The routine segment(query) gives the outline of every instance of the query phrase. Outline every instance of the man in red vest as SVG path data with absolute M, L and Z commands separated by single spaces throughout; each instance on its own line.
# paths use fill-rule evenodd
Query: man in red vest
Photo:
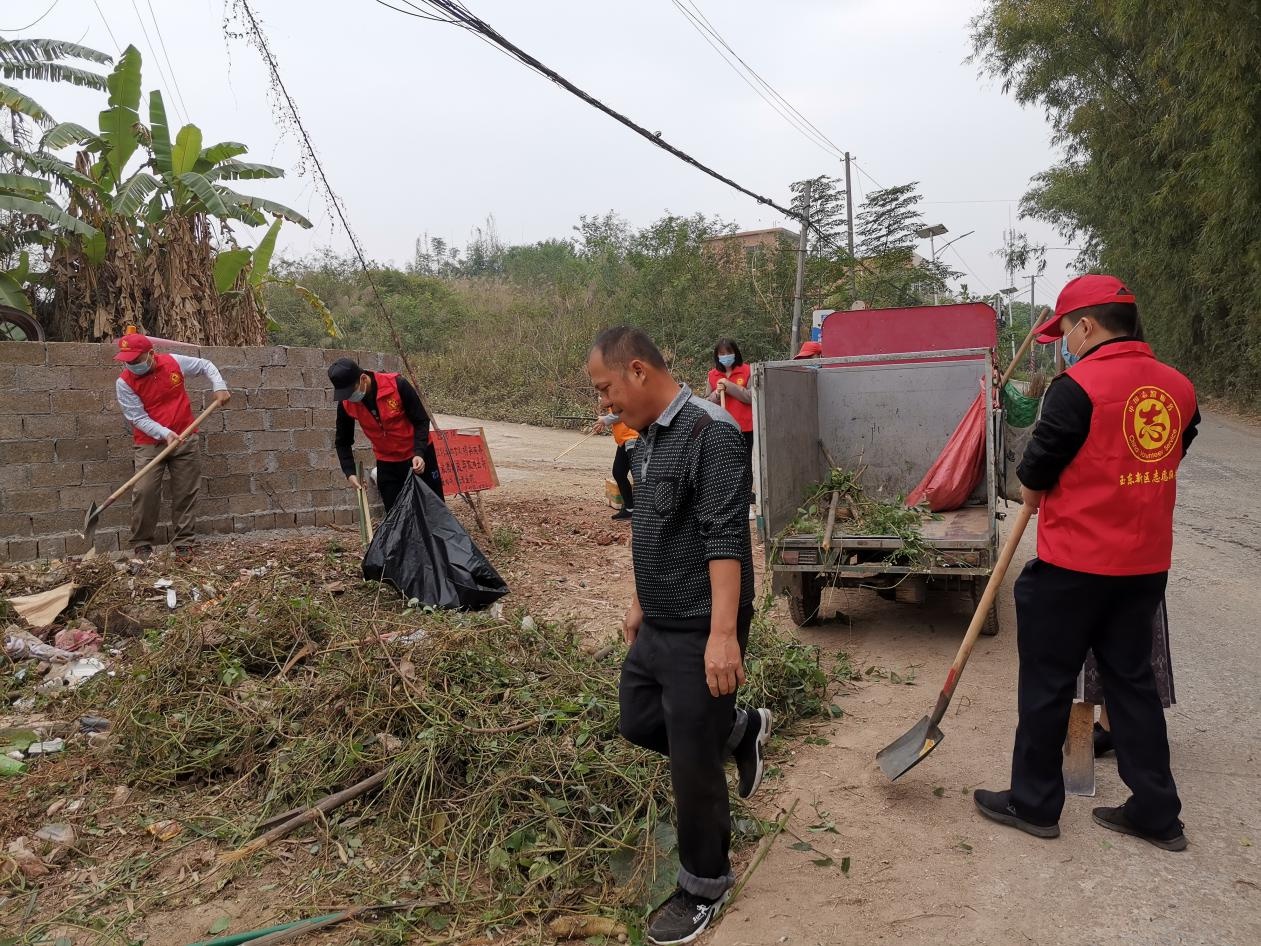
M 441 499 L 443 488 L 435 451 L 429 440 L 430 419 L 415 388 L 397 373 L 363 371 L 351 358 L 341 358 L 327 369 L 337 404 L 335 446 L 341 468 L 351 485 L 358 489 L 365 488 L 356 475 L 353 451 L 355 423 L 359 424 L 370 441 L 377 464 L 376 482 L 387 512 L 393 507 L 409 475 L 415 472 Z
M 126 366 L 116 382 L 116 396 L 124 416 L 133 429 L 135 463 L 137 470 L 151 461 L 168 445 L 181 444 L 133 489 L 131 528 L 134 553 L 139 559 L 152 555 L 164 471 L 170 474 L 174 535 L 171 543 L 179 559 L 186 560 L 191 556 L 195 532 L 196 505 L 201 479 L 200 447 L 193 436 L 181 443 L 179 436 L 193 424 L 194 415 L 185 385 L 185 377 L 203 375 L 210 379 L 216 400 L 225 404 L 231 396 L 217 367 L 206 359 L 154 352 L 152 341 L 143 334 L 130 334 L 118 339 L 115 359 Z
M 1188 845 L 1178 816 L 1182 807 L 1172 774 L 1165 721 L 1151 663 L 1151 625 L 1165 590 L 1171 559 L 1178 468 L 1194 437 L 1200 419 L 1193 384 L 1177 370 L 1156 360 L 1149 346 L 1138 339 L 1138 311 L 1133 294 L 1114 276 L 1088 275 L 1072 280 L 1059 295 L 1054 316 L 1037 329 L 1048 342 L 1064 340 L 1070 354 L 1080 359 L 1049 385 L 1040 418 L 1018 469 L 1024 503 L 1039 511 L 1037 556 L 1027 564 L 1015 586 L 1019 661 L 1018 721 L 1009 791 L 975 791 L 974 802 L 984 816 L 1042 838 L 1057 837 L 1065 793 L 1062 777 L 1062 751 L 1077 677 L 1089 649 L 1094 650 L 1108 697 L 1120 775 L 1133 794 L 1123 806 L 1094 808 L 1094 820 L 1105 828 L 1141 838 L 1165 850 L 1180 851 Z

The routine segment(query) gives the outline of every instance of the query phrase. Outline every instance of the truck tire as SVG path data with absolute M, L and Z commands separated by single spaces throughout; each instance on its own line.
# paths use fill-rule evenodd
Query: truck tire
M 789 609 L 791 618 L 798 627 L 810 626 L 818 622 L 821 603 L 822 587 L 817 577 L 812 575 L 803 575 L 801 582 L 801 594 L 789 593 Z
M 981 632 L 981 636 L 993 637 L 998 635 L 1000 628 L 997 610 L 997 602 L 988 610 Z M 979 604 L 984 592 L 987 582 L 986 578 L 978 578 L 973 580 L 971 598 L 974 608 Z

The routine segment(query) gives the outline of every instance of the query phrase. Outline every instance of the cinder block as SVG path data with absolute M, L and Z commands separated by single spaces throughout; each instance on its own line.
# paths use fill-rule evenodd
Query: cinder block
M 83 525 L 86 513 L 91 501 L 84 503 L 67 504 L 57 511 L 41 513 L 33 516 L 33 533 L 38 536 L 56 535 L 80 531 Z
M 330 526 L 335 523 L 335 517 L 332 509 L 317 509 L 315 512 L 315 522 L 316 526 L 323 527 Z
M 131 510 L 129 497 L 120 500 L 106 509 L 100 515 L 98 522 L 98 528 L 130 528 Z M 107 494 L 102 494 L 101 500 L 105 499 Z
M 287 408 L 268 411 L 268 429 L 275 430 L 293 430 L 308 429 L 311 425 L 311 412 L 306 409 Z
M 82 476 L 82 485 L 117 487 L 129 478 L 137 470 L 130 455 L 120 457 L 113 457 L 102 460 L 88 461 L 81 464 Z
M 19 365 L 47 365 L 47 343 L 25 342 L 0 342 L 0 364 Z
M 307 367 L 315 367 L 324 368 L 323 351 L 317 348 L 295 347 L 283 347 L 286 358 L 285 363 L 292 366 Z
M 50 374 L 56 372 L 60 386 L 80 390 L 92 390 L 106 393 L 112 400 L 117 401 L 117 382 L 120 373 L 116 368 L 93 366 L 64 368 L 49 368 Z
M 126 540 L 118 530 L 103 530 L 98 528 L 95 537 L 95 547 L 98 553 L 107 553 L 121 550 Z
M 294 449 L 301 450 L 333 451 L 334 427 L 331 422 L 327 427 L 313 426 L 307 429 L 293 431 L 292 437 Z
M 250 362 L 266 366 L 283 366 L 287 364 L 288 349 L 281 346 L 268 346 L 264 347 L 251 347 L 250 352 Z
M 94 548 L 94 542 L 90 542 L 80 534 L 69 534 L 63 537 L 64 538 L 66 554 L 70 556 L 81 556 L 87 553 L 90 549 Z
M 311 509 L 295 511 L 294 516 L 294 524 L 295 528 L 313 527 L 315 524 L 315 511 Z
M 19 415 L 0 415 L 0 440 L 21 439 L 24 435 L 24 417 Z M 18 396 L 15 392 L 7 390 L 0 390 L 0 401 Z
M 199 357 L 211 361 L 224 374 L 224 369 L 240 367 L 249 364 L 248 349 L 240 347 L 221 347 L 207 346 L 199 349 Z
M 43 537 L 37 539 L 37 558 L 44 559 L 64 558 L 66 554 L 66 539 L 62 537 Z
M 224 429 L 228 431 L 256 431 L 266 429 L 267 411 L 245 409 L 247 410 L 229 410 L 223 414 Z
M 229 533 L 233 531 L 234 520 L 232 516 L 212 516 L 214 517 L 199 518 L 197 522 L 197 531 L 202 534 L 214 534 Z
M 50 463 L 54 461 L 54 443 L 50 440 L 18 440 L 14 441 L 0 441 L 0 464 L 21 463 Z
M 249 449 L 246 433 L 238 431 L 208 434 L 204 439 L 206 453 L 210 456 L 231 456 L 246 453 Z
M 254 528 L 258 530 L 271 529 L 277 528 L 276 513 L 272 512 L 264 512 L 254 515 Z
M 248 407 L 252 409 L 274 409 L 289 407 L 289 390 L 282 388 L 261 388 L 247 393 L 246 398 Z
M 52 464 L 42 464 L 30 468 L 31 472 L 31 485 L 39 487 L 54 487 L 81 486 L 83 482 L 83 467 L 81 463 L 75 462 L 59 462 Z
M 36 539 L 11 539 L 6 544 L 6 561 L 12 563 L 24 562 L 34 560 L 38 555 L 38 545 Z
M 40 513 L 53 512 L 59 508 L 59 489 L 53 488 L 39 488 L 33 487 L 24 491 L 16 498 L 21 504 L 21 511 L 35 515 Z M 12 499 L 16 497 L 8 497 Z
M 9 364 L 0 363 L 0 397 L 11 393 L 15 393 L 19 388 L 17 381 L 17 372 L 18 366 Z
M 262 368 L 256 365 L 246 365 L 224 368 L 221 372 L 230 391 L 237 394 L 262 387 Z
M 71 487 L 64 487 L 58 490 L 59 501 L 62 509 L 81 509 L 85 510 L 90 507 L 91 503 L 101 499 L 99 490 L 91 487 L 75 486 Z
M 101 345 L 93 343 L 47 343 L 47 363 L 49 367 L 94 366 L 99 364 Z
M 312 506 L 317 509 L 322 508 L 331 508 L 343 503 L 345 499 L 345 488 L 339 489 L 317 489 L 312 491 Z
M 104 397 L 99 391 L 71 390 L 58 389 L 50 391 L 50 409 L 52 413 L 60 414 L 99 413 L 105 409 L 106 403 Z M 110 401 L 114 400 L 110 391 Z
M 0 493 L 7 492 L 16 493 L 29 487 L 32 482 L 31 478 L 32 470 L 38 470 L 42 471 L 47 468 L 43 465 L 33 467 L 28 464 L 15 463 L 0 465 Z
M 335 517 L 334 521 L 338 524 L 347 525 L 352 524 L 356 521 L 355 512 L 349 507 L 338 507 L 335 511 Z
M 55 442 L 55 448 L 56 456 L 59 461 L 87 461 L 108 459 L 109 453 L 107 440 L 103 438 L 95 439 L 74 439 L 60 439 Z
M 247 473 L 237 473 L 212 478 L 207 481 L 208 494 L 213 497 L 223 497 L 236 495 L 247 494 L 251 491 L 252 483 L 252 477 Z
M 46 414 L 50 413 L 51 394 L 44 390 L 27 390 L 22 391 L 18 397 L 0 397 L 0 415 L 27 415 Z M 0 345 L 21 344 L 31 343 L 0 343 Z
M 287 451 L 293 449 L 293 432 L 286 429 L 274 429 L 272 430 L 252 430 L 247 435 L 247 440 L 250 450 L 256 451 L 260 450 Z
M 276 465 L 275 470 L 279 472 L 294 472 L 312 468 L 310 453 L 306 451 L 290 451 L 276 452 Z
M 234 515 L 252 514 L 270 510 L 270 498 L 265 494 L 257 493 L 255 494 L 234 495 L 229 497 L 229 512 Z
M 198 434 L 205 435 L 223 432 L 225 428 L 225 417 L 235 409 L 231 406 L 225 409 L 222 408 L 199 425 Z M 206 409 L 193 404 L 194 414 L 199 414 Z M 243 404 L 237 406 L 243 408 Z
M 74 435 L 83 438 L 116 436 L 125 437 L 129 443 L 132 437 L 131 428 L 117 409 L 97 414 L 80 414 L 75 416 L 76 428 Z
M 22 537 L 34 535 L 32 516 L 12 507 L 9 503 L 5 503 L 4 509 L 0 513 L 0 536 Z
M 288 391 L 289 406 L 299 408 L 308 408 L 334 416 L 335 406 L 332 395 L 332 389 L 325 378 L 323 385 L 314 385 L 298 389 L 292 389 Z
M 262 368 L 262 381 L 259 387 L 264 388 L 280 388 L 289 389 L 301 387 L 307 383 L 302 368 L 283 365 L 267 365 Z
M 78 418 L 74 415 L 60 415 L 54 414 L 22 418 L 22 436 L 28 440 L 43 439 L 55 440 L 61 438 L 73 439 L 78 437 Z

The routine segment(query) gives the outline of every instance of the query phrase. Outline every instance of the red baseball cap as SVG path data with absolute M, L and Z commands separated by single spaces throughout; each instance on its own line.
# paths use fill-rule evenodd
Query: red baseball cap
M 1123 282 L 1113 276 L 1090 274 L 1077 277 L 1069 282 L 1058 296 L 1053 316 L 1036 327 L 1037 342 L 1046 344 L 1056 341 L 1062 337 L 1060 319 L 1067 314 L 1084 308 L 1111 303 L 1136 304 L 1136 298 Z
M 806 359 L 816 357 L 822 355 L 822 347 L 820 342 L 809 340 L 803 343 L 798 353 L 794 356 L 793 360 Z
M 123 336 L 116 341 L 118 352 L 115 356 L 114 360 L 131 364 L 153 349 L 153 343 L 146 335 L 134 333 Z

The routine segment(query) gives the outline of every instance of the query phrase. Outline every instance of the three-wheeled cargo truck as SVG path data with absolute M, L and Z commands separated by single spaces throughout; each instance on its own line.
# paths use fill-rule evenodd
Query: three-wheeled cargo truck
M 799 626 L 817 620 L 823 590 L 829 587 L 866 589 L 895 600 L 921 602 L 931 588 L 969 592 L 977 603 L 999 549 L 997 482 L 1002 466 L 1001 413 L 993 398 L 996 313 L 988 305 L 968 304 L 831 313 L 822 324 L 822 358 L 758 364 L 754 369 L 758 522 L 775 591 L 788 594 L 791 615 Z M 876 500 L 895 500 L 908 494 L 928 471 L 967 410 L 984 391 L 985 474 L 963 507 L 925 517 L 919 528 L 920 555 L 906 562 L 900 535 L 867 534 L 845 518 L 837 517 L 829 540 L 819 528 L 796 532 L 803 498 L 831 475 L 833 465 L 861 473 L 862 490 Z M 996 612 L 990 611 L 984 633 L 998 633 Z

